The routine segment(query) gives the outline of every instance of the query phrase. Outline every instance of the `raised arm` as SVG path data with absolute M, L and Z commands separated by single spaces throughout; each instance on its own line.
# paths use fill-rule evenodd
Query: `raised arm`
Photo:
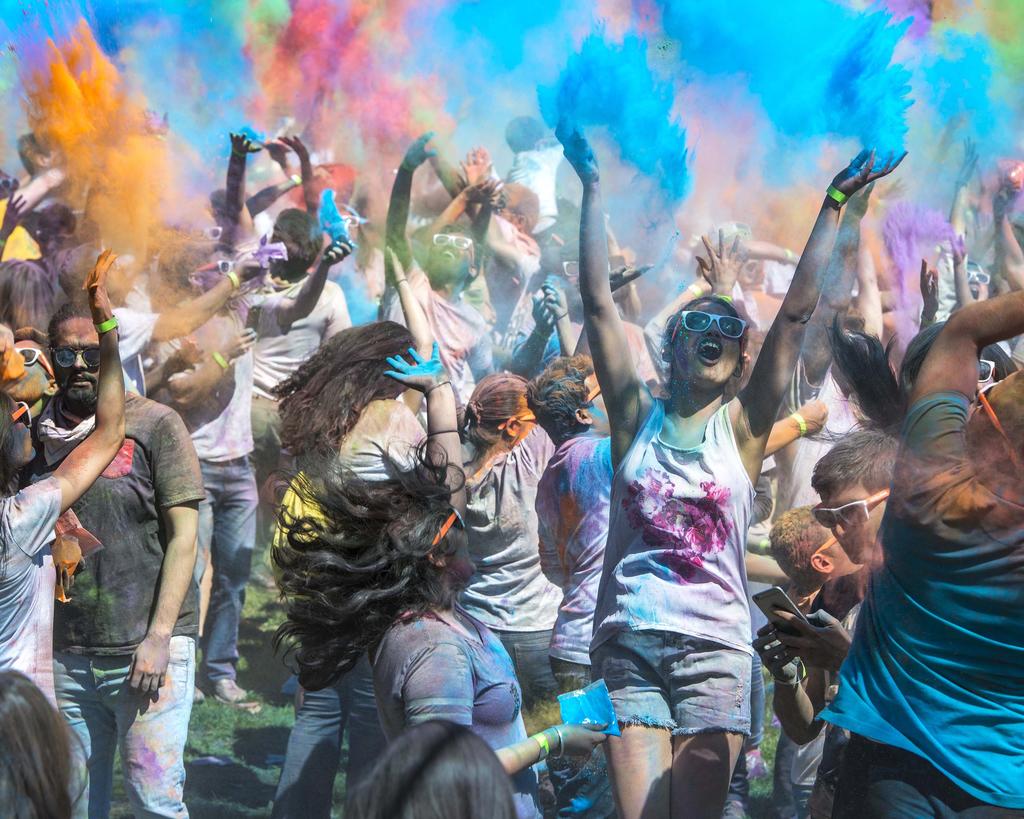
M 301 182 L 303 189 L 303 198 L 306 210 L 313 215 L 317 214 L 319 205 L 318 198 L 314 183 L 313 167 L 308 149 L 298 135 L 288 137 L 282 137 L 280 141 L 294 152 L 298 158 L 300 163 Z
M 406 235 L 410 203 L 412 179 L 416 169 L 436 153 L 429 145 L 434 133 L 430 132 L 418 138 L 407 151 L 396 173 L 392 189 L 386 223 L 386 246 L 392 249 L 405 270 L 410 269 L 413 262 L 411 250 Z
M 315 308 L 322 294 L 330 268 L 345 259 L 352 251 L 352 246 L 343 239 L 337 239 L 322 252 L 320 260 L 314 272 L 306 278 L 298 292 L 292 300 L 283 304 L 280 310 L 275 311 L 279 327 L 286 332 L 294 323 L 307 317 Z
M 224 220 L 221 247 L 234 248 L 237 241 L 244 200 L 246 166 L 248 157 L 253 148 L 253 142 L 244 134 L 230 133 L 231 149 L 226 179 L 225 203 L 223 213 Z
M 831 348 L 828 342 L 828 334 L 835 316 L 845 314 L 852 300 L 853 285 L 857 277 L 861 222 L 866 212 L 872 187 L 870 185 L 849 199 L 840 222 L 836 239 L 825 274 L 821 300 L 808 323 L 801 350 L 807 380 L 814 385 L 821 384 L 831 364 Z
M 949 219 L 954 231 L 962 236 L 966 230 L 967 188 L 974 175 L 978 161 L 978 154 L 976 144 L 968 137 L 964 142 L 964 157 L 955 184 Z
M 152 340 L 157 342 L 173 340 L 191 333 L 215 316 L 242 284 L 261 274 L 263 269 L 253 261 L 238 266 L 220 281 L 206 292 L 187 302 L 161 312 L 154 326 Z
M 458 430 L 458 416 L 455 395 L 449 376 L 440 358 L 439 348 L 435 341 L 430 359 L 425 359 L 412 348 L 408 350 L 412 363 L 408 363 L 400 356 L 386 358 L 391 369 L 384 371 L 386 375 L 425 395 L 427 402 L 427 424 L 428 434 L 427 457 L 433 464 L 456 466 L 448 471 L 448 480 L 452 493 L 451 504 L 460 515 L 465 513 L 466 501 L 465 483 L 461 474 L 462 456 L 461 441 Z
M 590 146 L 580 131 L 561 122 L 556 133 L 563 146 L 565 156 L 576 172 L 583 186 L 580 237 L 580 283 L 584 317 L 584 328 L 589 340 L 596 373 L 608 411 L 612 434 L 613 463 L 618 463 L 626 453 L 651 405 L 651 398 L 635 367 L 632 356 L 623 354 L 630 348 L 624 325 L 614 301 L 610 284 L 606 232 L 601 196 L 598 164 Z
M 100 364 L 97 393 L 96 424 L 92 433 L 66 457 L 54 473 L 61 489 L 61 514 L 71 507 L 92 485 L 118 452 L 124 440 L 125 428 L 125 396 L 122 370 L 118 348 L 118 334 L 104 279 L 116 256 L 108 250 L 101 254 L 92 273 L 87 280 L 90 310 L 100 336 Z
M 929 394 L 942 391 L 958 391 L 972 398 L 977 391 L 977 365 L 980 349 L 1024 333 L 1024 291 L 1015 292 L 967 305 L 954 313 L 946 322 L 925 358 L 910 398 L 911 403 Z
M 954 284 L 957 301 L 957 309 L 973 303 L 976 299 L 971 291 L 966 266 L 967 262 L 963 237 L 959 235 L 952 243 L 952 249 Z
M 841 203 L 871 182 L 891 172 L 904 157 L 890 158 L 878 172 L 873 170 L 874 152 L 862 151 L 849 166 L 835 177 L 825 198 L 778 314 L 767 335 L 747 385 L 741 393 L 733 410 L 733 426 L 742 458 L 753 481 L 759 473 L 765 446 L 780 405 L 792 378 L 804 339 L 806 328 L 819 299 L 824 275 L 837 233 Z
M 1014 290 L 1024 289 L 1024 253 L 1017 239 L 1009 217 L 1013 203 L 1020 191 L 1024 182 L 1024 169 L 1018 168 L 1002 176 L 999 187 L 993 197 L 994 239 L 996 270 Z
M 223 343 L 220 349 L 216 349 L 202 356 L 191 368 L 183 370 L 169 377 L 167 381 L 168 390 L 176 406 L 187 408 L 201 403 L 234 368 L 235 362 L 253 346 L 256 340 L 255 331 L 250 328 L 244 328 L 238 333 L 232 325 L 228 331 L 234 333 L 234 337 Z
M 19 194 L 15 193 L 8 199 L 2 222 L 0 222 L 0 257 L 2 257 L 7 242 L 23 216 L 28 209 L 25 199 Z

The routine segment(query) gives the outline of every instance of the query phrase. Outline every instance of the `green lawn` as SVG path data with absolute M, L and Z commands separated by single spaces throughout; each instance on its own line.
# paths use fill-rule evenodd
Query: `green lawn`
M 259 714 L 246 713 L 218 703 L 211 698 L 193 709 L 186 753 L 186 801 L 193 819 L 249 819 L 268 817 L 293 717 L 292 703 L 279 692 L 288 675 L 273 651 L 271 637 L 283 614 L 274 593 L 252 585 L 248 591 L 240 637 L 239 683 L 262 705 Z M 767 817 L 771 785 L 769 776 L 752 782 L 752 818 Z M 119 773 L 115 776 L 115 799 L 111 816 L 115 819 L 127 819 L 131 816 L 121 785 Z M 768 728 L 762 750 L 765 761 L 770 770 L 777 738 L 777 729 Z M 342 805 L 345 788 L 343 755 L 341 769 L 335 783 L 336 804 Z M 542 713 L 527 715 L 528 728 L 541 727 L 550 714 L 546 708 Z M 341 819 L 341 807 L 334 814 Z

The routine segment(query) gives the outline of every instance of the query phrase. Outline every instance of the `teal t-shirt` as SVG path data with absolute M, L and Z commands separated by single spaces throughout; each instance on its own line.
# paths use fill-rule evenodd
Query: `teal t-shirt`
M 830 722 L 875 741 L 901 748 L 923 757 L 964 790 L 984 802 L 1007 808 L 1024 809 L 1024 505 L 995 493 L 979 482 L 967 457 L 964 431 L 970 404 L 962 393 L 942 392 L 924 397 L 910 409 L 902 431 L 903 447 L 881 531 L 884 564 L 871 578 L 848 657 L 841 670 L 838 697 L 821 716 Z

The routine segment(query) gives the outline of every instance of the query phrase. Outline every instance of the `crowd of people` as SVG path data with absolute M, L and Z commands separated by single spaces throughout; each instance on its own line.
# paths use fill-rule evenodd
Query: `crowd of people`
M 1024 252 L 1014 208 L 1024 175 L 1003 165 L 986 185 L 970 149 L 952 197 L 951 238 L 923 252 L 919 316 L 882 292 L 876 221 L 865 219 L 904 157 L 865 150 L 828 180 L 806 245 L 790 249 L 724 220 L 659 262 L 616 239 L 595 154 L 580 129 L 519 116 L 507 125 L 513 165 L 501 175 L 482 146 L 457 164 L 424 135 L 407 148 L 379 217 L 294 135 L 263 142 L 233 133 L 224 187 L 210 194 L 206 224 L 160 224 L 135 251 L 114 255 L 88 207 L 70 199 L 61 157 L 30 132 L 17 142 L 23 169 L 0 176 L 0 813 L 22 819 L 109 816 L 117 760 L 136 817 L 186 817 L 184 756 L 192 710 L 209 699 L 244 710 L 253 698 L 239 682 L 239 628 L 250 583 L 273 585 L 283 617 L 274 646 L 298 684 L 295 717 L 272 809 L 272 817 L 532 817 L 744 817 L 767 718 L 780 722 L 772 809 L 780 817 L 1024 817 L 1024 379 Z M 550 720 L 567 695 L 610 707 L 608 718 Z M 578 178 L 583 200 L 572 202 L 557 181 L 563 158 Z M 344 744 L 348 744 L 345 805 L 331 804 Z M 246 188 L 252 162 L 273 175 L 258 192 Z M 550 727 L 528 736 L 523 715 L 545 714 Z

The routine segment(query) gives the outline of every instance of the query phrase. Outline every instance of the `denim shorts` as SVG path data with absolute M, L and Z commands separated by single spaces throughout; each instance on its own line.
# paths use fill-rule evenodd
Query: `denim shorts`
M 621 727 L 635 725 L 663 728 L 675 735 L 685 736 L 714 732 L 725 732 L 749 735 L 751 726 L 750 705 L 751 657 L 743 651 L 701 638 L 663 631 L 624 631 L 616 633 L 596 648 L 592 654 L 594 679 L 603 678 L 607 685 Z

